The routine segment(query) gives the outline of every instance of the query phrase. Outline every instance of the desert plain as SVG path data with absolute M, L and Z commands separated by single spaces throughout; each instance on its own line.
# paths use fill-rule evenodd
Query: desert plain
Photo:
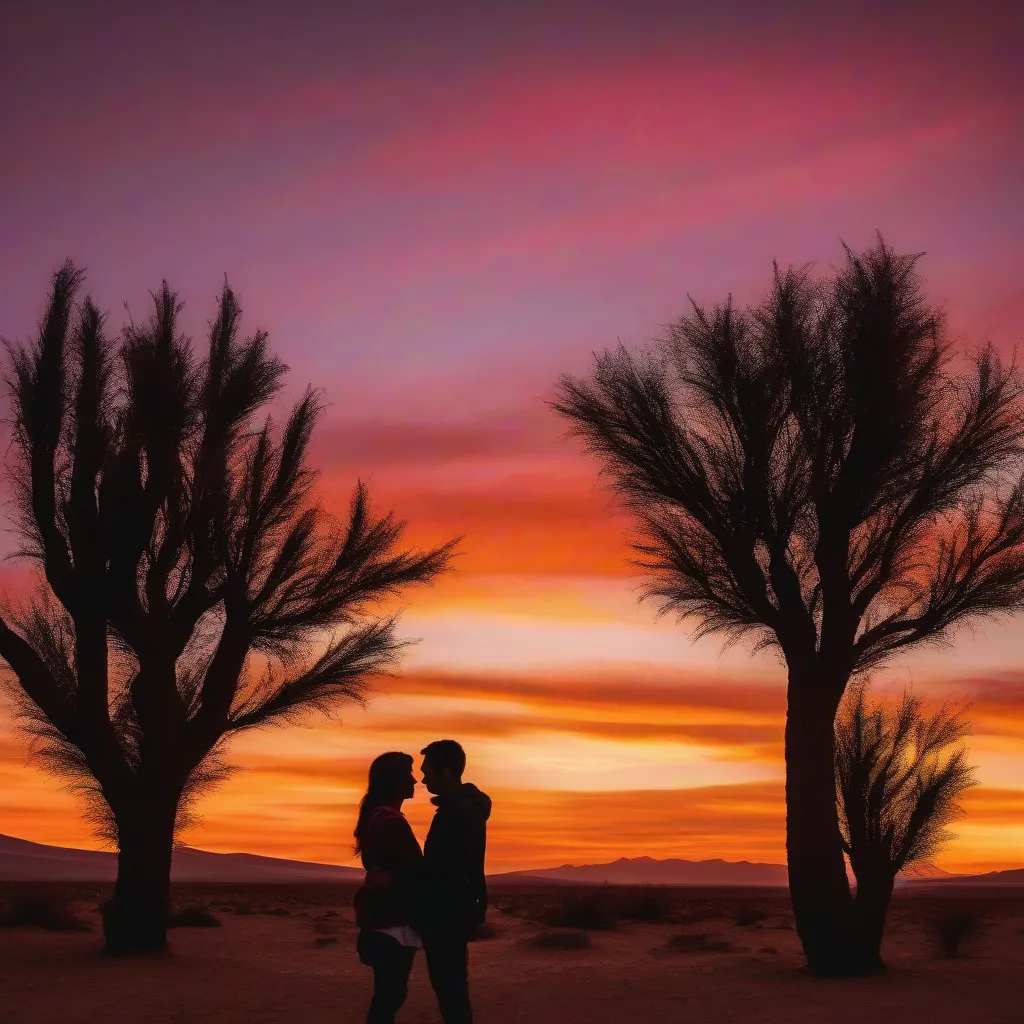
M 488 932 L 471 946 L 472 991 L 477 1024 L 602 1024 L 606 1022 L 762 1022 L 770 1024 L 939 1021 L 1002 1024 L 1024 1020 L 1024 890 L 915 888 L 896 895 L 885 950 L 889 971 L 883 976 L 852 980 L 817 980 L 805 972 L 785 890 L 644 889 L 520 885 L 492 889 Z M 6 1024 L 304 1024 L 354 1024 L 363 1020 L 371 989 L 369 971 L 355 958 L 350 885 L 176 885 L 173 903 L 208 925 L 173 928 L 169 953 L 138 959 L 102 958 L 99 905 L 110 895 L 110 885 L 2 883 L 0 905 L 13 906 L 29 892 L 64 903 L 83 930 L 51 931 L 31 924 L 0 927 L 0 1019 Z M 440 1021 L 421 957 L 415 963 L 401 1022 L 432 1024 Z M 943 956 L 938 937 L 959 917 L 971 933 L 954 957 Z

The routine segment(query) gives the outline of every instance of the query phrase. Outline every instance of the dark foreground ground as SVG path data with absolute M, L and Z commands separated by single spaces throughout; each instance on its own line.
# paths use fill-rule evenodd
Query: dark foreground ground
M 1024 1021 L 1024 895 L 1020 890 L 920 893 L 898 897 L 885 952 L 892 969 L 887 976 L 853 981 L 817 981 L 804 973 L 786 896 L 775 891 L 616 890 L 520 886 L 493 892 L 489 922 L 496 934 L 471 946 L 473 994 L 478 1024 L 602 1024 L 606 1022 L 770 1022 L 774 1024 L 944 1021 L 982 1024 Z M 144 960 L 109 960 L 96 955 L 101 941 L 97 906 L 110 894 L 107 886 L 73 885 L 60 890 L 89 931 L 53 932 L 30 926 L 0 927 L 0 1020 L 5 1024 L 166 1024 L 195 1021 L 215 1024 L 352 1024 L 363 1020 L 370 990 L 368 971 L 355 959 L 350 886 L 177 887 L 176 906 L 206 907 L 221 926 L 174 929 L 171 954 Z M 439 1022 L 423 964 L 417 961 L 401 1022 Z M 958 922 L 975 932 L 955 959 L 943 958 L 936 947 L 940 933 L 950 933 Z M 16 904 L 28 890 L 51 900 L 52 887 L 0 884 L 0 908 Z M 580 949 L 534 946 L 540 933 L 592 944 Z

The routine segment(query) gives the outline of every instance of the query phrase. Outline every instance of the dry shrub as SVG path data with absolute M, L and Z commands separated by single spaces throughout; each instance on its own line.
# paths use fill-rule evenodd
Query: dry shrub
M 627 920 L 649 923 L 664 923 L 673 919 L 673 905 L 669 895 L 663 888 L 653 888 L 647 891 L 624 896 L 618 907 L 619 916 Z
M 676 915 L 675 919 L 681 923 L 696 923 L 721 917 L 724 915 L 721 907 L 707 903 L 701 904 L 688 905 Z
M 336 936 L 322 936 L 315 939 L 313 945 L 318 948 L 321 948 L 336 944 L 340 941 Z
M 964 955 L 973 943 L 987 928 L 987 916 L 984 910 L 968 905 L 945 904 L 925 916 L 923 921 L 926 931 L 934 942 L 941 956 L 948 958 L 954 958 Z
M 496 928 L 488 922 L 484 922 L 477 927 L 472 940 L 487 940 L 496 938 L 499 934 Z
M 538 934 L 528 940 L 531 945 L 537 948 L 575 950 L 590 948 L 593 944 L 586 931 L 572 930 L 564 931 L 546 931 Z
M 758 952 L 762 954 L 774 955 L 778 953 L 778 950 L 774 947 L 768 946 L 760 948 Z
M 316 934 L 323 935 L 332 935 L 336 932 L 337 928 L 336 924 L 326 920 L 319 919 L 314 921 L 313 926 L 313 930 Z
M 167 928 L 197 928 L 222 927 L 222 922 L 209 911 L 206 907 L 198 905 L 188 905 L 179 910 L 168 915 Z
M 762 908 L 755 906 L 741 906 L 734 909 L 733 914 L 733 920 L 739 926 L 744 927 L 748 927 L 762 922 L 770 916 L 767 911 Z
M 286 916 L 290 916 L 290 911 L 283 907 L 275 907 L 271 908 L 264 908 L 261 912 L 267 916 L 276 916 L 281 917 Z
M 651 951 L 657 955 L 691 953 L 710 953 L 735 951 L 735 947 L 730 942 L 722 940 L 711 940 L 706 933 L 688 933 L 684 932 L 672 936 L 663 946 Z
M 611 930 L 617 926 L 617 911 L 613 901 L 606 892 L 590 892 L 589 893 L 565 895 L 559 900 L 546 906 L 539 917 L 542 923 L 553 927 L 588 930 Z
M 37 927 L 54 932 L 88 931 L 91 927 L 73 911 L 69 897 L 61 891 L 45 889 L 40 890 L 28 889 L 15 894 L 0 911 L 0 927 Z
M 234 914 L 243 916 L 252 915 L 254 912 L 252 905 L 246 902 L 236 902 L 234 905 Z

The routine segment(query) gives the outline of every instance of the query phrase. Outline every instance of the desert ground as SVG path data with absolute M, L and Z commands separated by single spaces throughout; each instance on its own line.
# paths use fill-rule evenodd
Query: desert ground
M 472 991 L 478 1023 L 597 1024 L 604 1022 L 847 1022 L 926 1021 L 1015 1022 L 1024 1019 L 1024 894 L 1020 890 L 918 891 L 897 897 L 885 951 L 891 970 L 883 977 L 839 981 L 815 980 L 803 970 L 786 894 L 777 891 L 641 890 L 519 886 L 492 890 L 491 935 L 471 946 Z M 9 883 L 0 886 L 0 907 L 15 907 L 28 893 L 66 905 L 88 930 L 54 932 L 37 926 L 8 924 L 0 929 L 0 1019 L 6 1024 L 161 1024 L 195 1021 L 217 1024 L 361 1023 L 370 994 L 370 972 L 356 961 L 350 904 L 352 887 L 343 885 L 177 886 L 173 895 L 176 908 L 203 908 L 219 925 L 174 928 L 169 954 L 129 961 L 100 957 L 99 905 L 110 895 L 108 886 L 79 884 L 60 887 Z M 402 1022 L 439 1022 L 422 961 L 416 963 Z M 955 927 L 957 918 L 975 932 L 953 959 L 938 949 L 938 933 Z M 535 945 L 539 934 L 558 944 L 590 943 L 584 948 Z

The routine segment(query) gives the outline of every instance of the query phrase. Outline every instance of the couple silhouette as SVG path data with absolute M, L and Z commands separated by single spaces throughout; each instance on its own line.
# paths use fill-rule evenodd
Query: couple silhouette
M 359 932 L 356 947 L 361 962 L 373 969 L 374 989 L 366 1024 L 392 1024 L 406 997 L 408 980 L 417 949 L 424 949 L 429 976 L 444 1024 L 472 1024 L 468 984 L 468 944 L 483 921 L 488 907 L 485 874 L 486 825 L 492 800 L 475 786 L 462 780 L 467 760 L 463 748 L 454 739 L 434 741 L 422 750 L 421 775 L 436 809 L 422 849 L 401 809 L 405 800 L 413 798 L 417 782 L 413 772 L 414 758 L 406 753 L 390 752 L 379 755 L 370 765 L 368 788 L 361 802 L 354 836 L 367 878 L 353 898 Z

